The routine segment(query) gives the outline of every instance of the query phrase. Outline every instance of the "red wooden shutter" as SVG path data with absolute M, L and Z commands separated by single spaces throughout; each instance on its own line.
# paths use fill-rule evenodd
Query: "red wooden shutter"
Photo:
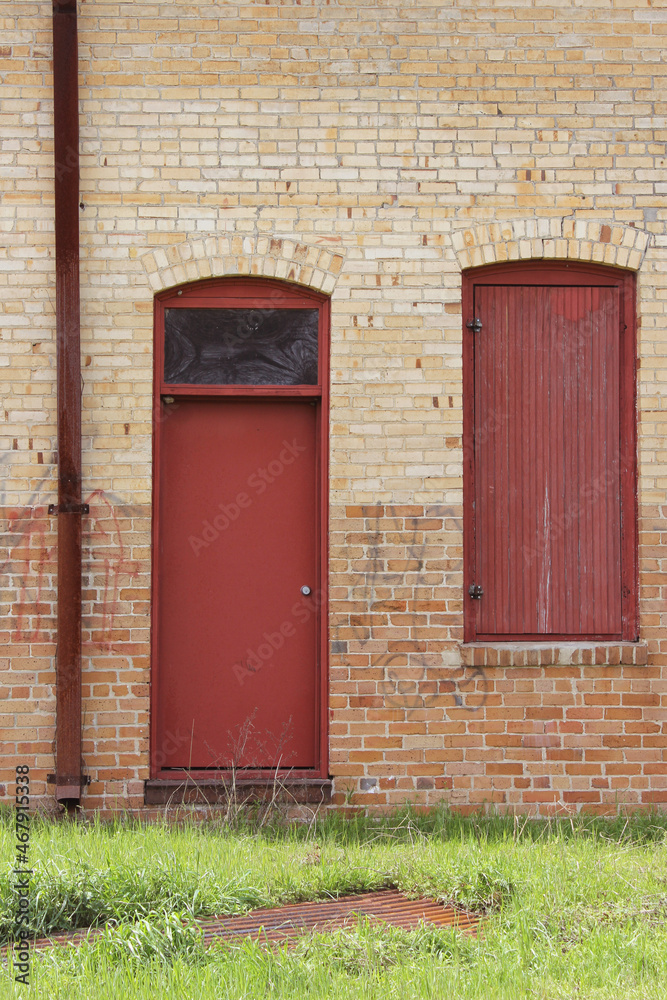
M 557 637 L 624 638 L 623 506 L 622 385 L 623 282 L 602 284 L 589 274 L 585 283 L 575 283 L 561 275 L 550 282 L 513 283 L 476 283 L 472 297 L 473 316 L 481 321 L 481 330 L 465 333 L 473 339 L 473 389 L 474 541 L 469 555 L 470 585 L 481 587 L 483 595 L 476 599 L 466 595 L 475 638 L 518 639 Z

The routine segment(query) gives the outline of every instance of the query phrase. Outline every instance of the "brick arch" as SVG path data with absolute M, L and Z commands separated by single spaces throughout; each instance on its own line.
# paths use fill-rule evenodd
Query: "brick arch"
M 486 264 L 533 259 L 567 259 L 592 262 L 639 270 L 650 242 L 650 235 L 643 230 L 615 223 L 590 220 L 558 219 L 546 219 L 515 220 L 484 224 L 455 232 L 452 236 L 453 249 L 462 270 Z
M 339 248 L 335 251 L 290 240 L 268 237 L 217 236 L 183 242 L 172 246 L 158 248 L 143 254 L 141 260 L 151 288 L 156 293 L 180 284 L 201 279 L 239 275 L 278 278 L 294 282 L 327 294 L 332 293 L 344 262 L 344 252 Z

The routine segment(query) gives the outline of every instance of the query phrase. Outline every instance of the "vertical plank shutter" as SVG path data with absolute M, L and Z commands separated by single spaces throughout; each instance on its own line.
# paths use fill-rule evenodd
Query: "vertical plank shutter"
M 516 639 L 555 636 L 622 638 L 620 391 L 620 287 L 606 285 L 480 285 L 474 288 L 474 315 L 482 321 L 482 330 L 474 335 L 474 446 L 475 490 L 474 582 L 483 587 L 483 598 L 476 602 L 476 637 Z

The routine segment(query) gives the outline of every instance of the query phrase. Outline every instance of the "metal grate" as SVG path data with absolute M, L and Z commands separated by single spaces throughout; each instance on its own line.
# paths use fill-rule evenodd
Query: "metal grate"
M 267 909 L 254 910 L 244 916 L 221 918 L 200 921 L 207 943 L 219 938 L 229 940 L 241 937 L 248 937 L 269 942 L 284 942 L 305 933 L 329 931 L 354 923 L 360 915 L 406 929 L 414 929 L 422 922 L 457 928 L 475 934 L 482 915 L 461 911 L 451 906 L 445 906 L 432 899 L 409 899 L 396 890 L 384 890 L 335 900 L 307 902 Z
M 451 927 L 476 936 L 483 915 L 462 910 L 430 898 L 410 899 L 396 890 L 382 890 L 343 898 L 299 903 L 272 908 L 257 909 L 241 916 L 216 916 L 197 921 L 204 933 L 204 942 L 208 945 L 217 940 L 231 941 L 243 938 L 249 938 L 268 943 L 286 943 L 306 933 L 328 932 L 354 924 L 359 916 L 367 916 L 372 920 L 409 930 L 417 928 L 422 922 L 442 927 Z M 79 944 L 86 939 L 93 939 L 103 932 L 98 927 L 82 931 L 60 933 L 34 942 L 34 948 L 45 948 L 55 944 Z

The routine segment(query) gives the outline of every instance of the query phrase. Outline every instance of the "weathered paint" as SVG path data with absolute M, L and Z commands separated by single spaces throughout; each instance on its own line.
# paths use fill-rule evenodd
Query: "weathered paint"
M 482 587 L 483 597 L 474 600 L 468 595 L 470 625 L 475 639 L 512 638 L 635 639 L 631 602 L 624 598 L 624 589 L 636 593 L 633 552 L 623 549 L 623 533 L 634 512 L 633 434 L 621 415 L 633 405 L 633 335 L 625 322 L 624 299 L 633 297 L 629 281 L 622 273 L 569 267 L 518 267 L 472 275 L 471 310 L 482 325 L 478 332 L 467 334 L 473 355 L 474 419 L 469 429 L 474 481 L 470 496 L 475 501 L 468 582 Z
M 56 673 L 56 800 L 72 804 L 79 801 L 81 789 L 81 583 L 82 561 L 81 538 L 81 406 L 79 247 L 79 126 L 77 2 L 55 2 L 53 8 L 53 40 L 56 298 L 58 478 L 58 595 Z

